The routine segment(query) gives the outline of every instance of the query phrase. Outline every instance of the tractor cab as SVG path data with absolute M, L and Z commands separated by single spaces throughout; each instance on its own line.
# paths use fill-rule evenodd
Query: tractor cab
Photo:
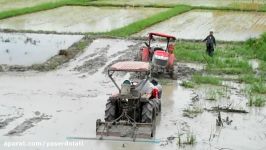
M 149 49 L 153 49 L 153 51 L 161 50 L 166 52 L 173 51 L 174 46 L 173 42 L 177 39 L 173 36 L 169 35 L 160 33 L 156 33 L 152 32 L 153 33 L 149 33 L 148 40 L 148 44 L 146 41 L 145 44 Z M 162 42 L 158 43 L 156 39 L 156 37 L 165 42 L 165 43 Z M 156 44 L 156 46 L 152 46 L 155 44 Z
M 151 72 L 154 76 L 156 73 L 156 75 L 160 74 L 167 73 L 173 78 L 175 78 L 174 75 L 174 65 L 175 57 L 173 52 L 175 47 L 174 43 L 176 39 L 175 37 L 170 35 L 159 33 L 151 32 L 153 33 L 149 33 L 148 40 L 148 42 L 144 42 L 145 46 L 141 48 L 138 56 L 139 60 L 146 62 L 151 62 Z M 158 46 L 158 42 L 156 43 L 156 39 L 154 38 L 159 38 L 159 39 L 164 41 L 164 45 L 163 46 L 161 41 L 160 46 Z M 157 44 L 155 47 L 154 43 Z

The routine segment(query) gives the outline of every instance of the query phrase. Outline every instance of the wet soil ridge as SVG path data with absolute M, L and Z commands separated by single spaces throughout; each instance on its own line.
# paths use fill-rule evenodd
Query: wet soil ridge
M 14 117 L 8 118 L 2 121 L 0 121 L 0 129 L 3 129 L 7 126 L 12 122 L 19 118 L 20 118 L 24 115 L 22 113 L 22 115 Z
M 35 125 L 43 120 L 48 120 L 52 117 L 45 114 L 41 114 L 40 116 L 33 117 L 24 121 L 24 122 L 17 126 L 6 134 L 6 136 L 18 136 L 20 135 L 27 130 L 35 126 Z
M 89 74 L 93 74 L 97 72 L 99 68 L 103 67 L 107 62 L 108 58 L 107 60 L 107 52 L 110 47 L 110 45 L 105 46 L 107 47 L 97 49 L 95 53 L 92 54 L 85 58 L 92 58 L 86 61 L 80 66 L 75 67 L 74 70 L 77 71 L 84 73 L 87 72 Z
M 220 107 L 222 106 L 216 106 L 218 107 L 213 107 L 210 109 L 205 108 L 205 110 L 210 111 L 223 112 L 238 113 L 250 113 L 247 111 L 242 109 L 238 109 L 232 108 L 228 106 Z
M 110 62 L 104 69 L 102 73 L 106 74 L 108 70 L 109 67 L 118 62 L 125 61 L 134 61 L 139 49 L 142 44 L 142 42 L 138 41 L 137 40 L 137 44 L 131 45 L 129 46 L 127 50 L 123 51 L 121 51 L 110 56 L 109 59 L 112 59 L 118 57 L 118 58 Z M 122 72 L 118 74 L 122 75 L 125 75 Z
M 40 71 L 48 71 L 56 69 L 56 68 L 74 58 L 76 55 L 84 50 L 86 46 L 90 44 L 93 40 L 93 39 L 86 36 L 79 40 L 81 41 L 75 43 L 67 49 L 65 50 L 63 50 L 64 51 L 64 55 L 59 55 L 59 54 L 51 58 L 44 63 L 40 64 L 36 64 L 29 66 L 14 65 L 12 66 L 4 65 L 0 65 L 0 72 L 4 72 L 13 71 L 22 72 L 31 70 Z M 60 51 L 61 52 L 63 51 L 62 50 Z
M 199 70 L 194 69 L 196 68 L 192 68 L 188 66 L 183 64 L 179 64 L 177 63 L 175 67 L 175 74 L 177 75 L 177 79 L 184 79 L 190 77 L 195 73 L 198 72 L 202 72 Z

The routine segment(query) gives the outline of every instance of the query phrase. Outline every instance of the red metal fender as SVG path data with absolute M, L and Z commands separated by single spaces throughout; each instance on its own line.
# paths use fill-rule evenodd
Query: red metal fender
M 150 53 L 148 47 L 147 49 L 146 47 L 141 50 L 142 51 L 141 56 L 141 61 L 148 62 L 149 61 L 149 57 Z

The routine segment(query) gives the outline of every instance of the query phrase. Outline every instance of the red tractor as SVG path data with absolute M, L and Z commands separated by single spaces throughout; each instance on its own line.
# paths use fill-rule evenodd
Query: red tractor
M 164 34 L 160 33 L 155 33 L 151 32 L 153 33 L 149 33 L 148 40 L 148 44 L 146 41 L 145 44 L 147 46 L 142 47 L 139 52 L 138 56 L 138 60 L 146 62 L 151 62 L 151 72 L 153 76 L 157 76 L 161 74 L 169 74 L 171 78 L 175 79 L 176 77 L 175 73 L 174 72 L 174 64 L 175 60 L 174 49 L 174 43 L 176 39 L 174 36 Z M 166 43 L 164 47 L 162 45 L 158 46 L 155 46 L 151 44 L 155 44 L 151 42 L 154 41 L 155 41 L 155 36 L 159 37 L 160 38 L 166 38 Z
M 134 140 L 137 138 L 145 139 L 149 139 L 153 138 L 155 134 L 156 122 L 156 115 L 161 112 L 161 99 L 162 89 L 160 85 L 157 81 L 150 79 L 150 68 L 149 63 L 145 62 L 135 61 L 126 61 L 122 62 L 119 62 L 111 66 L 108 70 L 108 75 L 119 91 L 108 98 L 106 105 L 105 114 L 105 121 L 101 121 L 99 118 L 96 122 L 96 135 L 101 139 L 111 137 L 111 138 L 120 137 L 131 138 Z M 119 72 L 132 73 L 132 72 L 145 74 L 145 79 L 135 79 L 135 81 L 129 80 L 124 80 L 120 87 L 115 81 L 113 77 L 115 72 Z

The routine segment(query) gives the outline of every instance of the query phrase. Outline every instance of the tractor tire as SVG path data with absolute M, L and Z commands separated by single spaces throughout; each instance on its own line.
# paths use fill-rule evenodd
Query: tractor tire
M 154 102 L 156 103 L 156 107 L 157 111 L 156 110 L 157 113 L 161 112 L 161 100 L 159 99 L 155 99 Z
M 105 115 L 105 120 L 106 122 L 110 122 L 116 119 L 116 106 L 114 102 L 113 102 L 109 99 L 108 99 L 106 104 Z
M 151 99 L 150 101 L 144 104 L 142 108 L 142 115 L 141 122 L 144 123 L 150 123 L 152 124 L 152 128 L 151 137 L 154 137 L 155 136 L 156 126 L 156 109 L 154 105 L 154 103 Z
M 158 115 L 161 111 L 161 100 L 159 99 L 153 99 L 152 102 L 153 100 L 156 110 L 156 115 Z
M 141 121 L 143 123 L 152 123 L 154 119 L 155 115 L 154 117 L 154 111 L 156 110 L 154 106 L 154 104 L 151 99 L 150 101 L 146 103 L 142 106 Z
M 177 80 L 178 76 L 177 75 L 174 71 L 170 71 L 172 72 L 169 72 L 169 75 L 171 79 L 176 80 Z

